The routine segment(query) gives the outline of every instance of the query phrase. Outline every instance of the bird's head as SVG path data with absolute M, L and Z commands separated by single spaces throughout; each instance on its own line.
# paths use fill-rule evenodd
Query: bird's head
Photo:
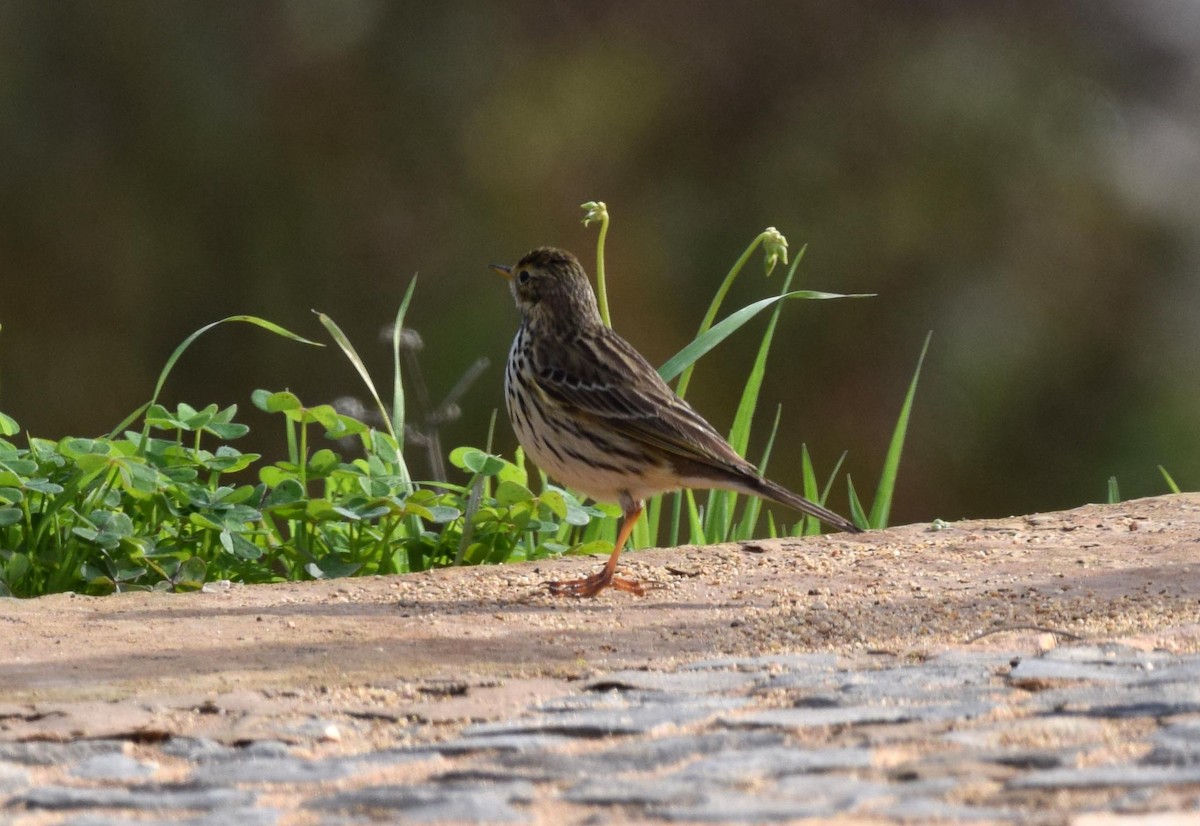
M 601 323 L 596 300 L 586 273 L 577 259 L 570 252 L 550 247 L 542 247 L 529 252 L 513 266 L 492 265 L 492 268 L 508 279 L 515 302 L 526 322 L 533 324 L 554 324 L 570 328 L 584 327 Z

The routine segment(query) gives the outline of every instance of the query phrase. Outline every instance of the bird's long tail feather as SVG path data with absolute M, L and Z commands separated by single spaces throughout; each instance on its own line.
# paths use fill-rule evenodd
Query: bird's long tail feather
M 751 492 L 768 498 L 778 503 L 815 517 L 830 526 L 849 533 L 861 533 L 862 529 L 840 515 L 797 494 L 765 478 L 761 478 L 749 486 Z

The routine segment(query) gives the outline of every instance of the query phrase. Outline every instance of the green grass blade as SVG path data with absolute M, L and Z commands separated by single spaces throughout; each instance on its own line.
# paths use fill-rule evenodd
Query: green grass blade
M 142 409 L 147 409 L 156 403 L 171 371 L 181 356 L 195 340 L 212 328 L 228 322 L 242 322 L 255 325 L 281 336 L 302 343 L 314 346 L 325 346 L 321 343 L 309 340 L 289 331 L 281 326 L 256 316 L 246 315 L 233 315 L 203 326 L 186 337 L 175 349 L 167 360 L 159 375 L 151 398 Z M 135 414 L 125 420 L 108 434 L 108 438 L 116 438 L 139 414 Z M 143 431 L 144 438 L 150 433 L 148 424 Z
M 736 278 L 757 248 L 765 243 L 769 246 L 765 274 L 769 275 L 779 257 L 786 263 L 786 239 L 772 226 L 757 235 L 730 269 L 714 297 L 699 327 L 696 338 L 700 338 L 709 331 L 724 299 Z M 679 369 L 681 374 L 676 390 L 680 397 L 684 397 L 689 384 L 695 359 Z
M 646 507 L 646 513 L 641 521 L 646 522 L 644 544 L 636 547 L 652 547 L 656 545 L 658 539 L 661 520 L 662 506 L 665 495 L 661 494 L 651 497 Z
M 474 517 L 478 510 L 482 499 L 482 478 L 480 474 L 474 474 L 467 487 L 470 491 L 466 507 L 461 518 L 463 526 L 461 536 L 455 556 L 454 566 L 462 566 L 466 557 L 466 552 L 473 540 L 475 530 Z
M 740 520 L 733 536 L 734 540 L 743 541 L 752 539 L 762 505 L 762 500 L 757 497 L 748 497 Z M 781 420 L 782 405 L 777 405 L 775 416 L 769 434 L 767 442 L 758 466 L 759 470 L 765 475 L 773 447 Z
M 1108 478 L 1107 487 L 1107 504 L 1118 504 L 1121 500 L 1118 483 L 1115 475 Z
M 784 299 L 823 300 L 828 299 L 870 297 L 874 294 L 838 294 L 807 290 L 801 290 L 770 297 L 753 303 L 733 313 L 696 338 L 661 366 L 658 371 L 665 381 L 669 381 L 675 378 L 759 313 L 768 307 Z
M 783 305 L 776 302 L 771 313 L 752 367 L 748 374 L 729 435 L 729 443 L 740 456 L 745 456 L 748 449 L 753 416 L 757 406 L 772 340 Z M 730 538 L 730 526 L 737 501 L 737 494 L 727 491 L 714 491 L 710 494 L 706 534 L 713 541 L 724 541 Z M 779 295 L 787 295 L 803 253 L 803 248 L 789 268 Z
M 646 511 L 643 515 L 635 524 L 631 536 L 629 548 L 637 549 L 646 548 L 651 546 L 650 538 L 651 534 L 649 518 L 653 499 L 646 506 Z
M 732 284 L 749 259 L 755 249 L 762 243 L 763 235 L 759 234 L 750 244 L 730 269 L 710 304 L 700 324 L 695 341 L 705 335 L 711 328 L 722 303 Z M 685 396 L 693 370 L 696 358 L 672 371 L 670 376 L 663 375 L 665 381 L 669 381 L 677 375 L 681 376 L 675 390 L 681 398 Z M 661 375 L 667 365 L 660 369 Z
M 1181 489 L 1163 465 L 1159 465 L 1158 469 L 1166 482 L 1169 490 L 1175 494 L 1181 493 Z
M 811 501 L 820 502 L 820 496 L 814 467 L 806 444 L 802 444 L 802 455 L 801 460 L 803 488 L 802 495 Z M 793 534 L 803 536 L 816 535 L 820 533 L 819 521 L 805 514 L 798 524 L 799 530 Z
M 399 450 L 403 450 L 405 407 L 400 354 L 400 346 L 404 320 L 417 283 L 417 276 L 414 275 L 403 297 L 393 325 L 392 340 L 393 370 L 393 393 L 391 415 L 391 432 L 396 439 Z
M 676 492 L 670 495 L 671 501 L 671 520 L 669 524 L 669 530 L 667 543 L 667 547 L 675 547 L 679 544 L 680 538 L 680 528 L 682 520 L 682 511 L 683 497 L 681 493 Z
M 393 427 L 392 418 L 382 401 L 364 363 L 351 342 L 338 325 L 327 315 L 319 311 L 313 310 L 320 322 L 326 329 L 358 373 L 376 404 L 390 435 L 399 443 L 399 438 Z
M 777 302 L 771 313 L 754 362 L 747 378 L 729 435 L 730 444 L 740 456 L 745 456 L 748 448 L 753 415 L 756 409 L 765 373 L 768 356 L 783 305 Z M 780 292 L 780 296 L 787 295 L 798 266 L 803 257 L 803 247 L 789 269 Z
M 705 509 L 704 532 L 709 542 L 718 543 L 730 540 L 731 520 L 732 513 L 737 504 L 738 495 L 734 492 L 713 489 L 708 492 L 707 501 Z
M 869 525 L 867 514 L 855 490 L 851 477 L 847 475 L 847 482 L 851 519 L 858 527 L 868 527 Z
M 108 434 L 108 438 L 115 438 L 116 434 L 125 432 L 150 406 L 153 402 L 147 402 L 137 408 L 124 419 Z M 0 435 L 4 435 L 1 431 Z
M 848 455 L 848 451 L 843 451 L 834 466 L 818 498 L 813 500 L 824 506 L 835 481 L 836 476 Z
M 402 429 L 398 435 L 392 416 L 386 408 L 364 363 L 351 342 L 338 325 L 325 314 L 314 310 L 318 318 L 358 373 L 376 404 L 388 433 L 397 444 L 397 464 L 396 471 L 401 478 L 403 490 L 412 490 L 411 476 L 401 450 Z M 398 317 L 401 322 L 415 284 L 415 277 L 402 303 L 401 312 Z M 413 517 L 408 521 L 411 526 L 417 526 L 417 518 Z M 395 378 L 399 378 L 399 365 L 394 365 Z M 402 411 L 398 420 L 403 428 L 403 414 Z
M 494 434 L 498 411 L 496 408 L 492 408 L 487 431 L 486 446 L 486 453 L 493 454 Z M 493 476 L 487 476 L 484 481 L 483 495 L 490 499 L 493 495 Z
M 837 476 L 848 454 L 847 450 L 842 452 L 829 475 L 823 488 L 818 488 L 815 472 L 806 444 L 802 446 L 803 495 L 810 500 L 824 506 Z M 821 524 L 819 520 L 806 515 L 797 525 L 799 529 L 792 535 L 803 536 L 819 535 L 821 531 Z
M 813 501 L 818 501 L 819 491 L 817 484 L 815 470 L 811 459 L 811 455 L 807 447 L 806 443 L 802 443 L 801 469 L 802 471 L 802 495 Z
M 700 513 L 697 507 L 693 490 L 688 489 L 683 492 L 683 495 L 686 500 L 688 511 L 688 517 L 690 534 L 689 539 L 690 544 L 695 544 L 700 545 L 707 544 Z
M 890 442 L 876 492 L 868 524 L 871 528 L 878 529 L 887 528 L 904 441 L 921 369 L 931 340 L 932 332 L 928 332 L 918 359 L 918 363 L 907 392 Z
M 821 502 L 821 491 L 817 486 L 817 471 L 812 465 L 812 456 L 809 452 L 809 445 L 803 442 L 800 446 L 800 476 L 803 480 L 804 485 L 803 496 L 811 502 Z M 809 516 L 800 516 L 800 521 L 796 523 L 797 530 L 792 533 L 798 537 L 812 537 L 821 532 L 821 522 Z

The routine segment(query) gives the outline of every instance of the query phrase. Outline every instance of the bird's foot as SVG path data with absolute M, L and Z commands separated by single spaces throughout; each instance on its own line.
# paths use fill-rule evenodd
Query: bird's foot
M 585 597 L 594 597 L 607 587 L 641 596 L 645 595 L 645 588 L 635 580 L 609 575 L 603 570 L 588 577 L 580 579 L 563 581 L 548 581 L 542 584 L 552 596 Z

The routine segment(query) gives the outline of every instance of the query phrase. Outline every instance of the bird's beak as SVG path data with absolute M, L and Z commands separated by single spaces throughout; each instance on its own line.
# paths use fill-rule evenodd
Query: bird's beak
M 490 267 L 507 279 L 511 281 L 512 277 L 511 270 L 513 269 L 509 266 L 495 264 L 491 264 Z

